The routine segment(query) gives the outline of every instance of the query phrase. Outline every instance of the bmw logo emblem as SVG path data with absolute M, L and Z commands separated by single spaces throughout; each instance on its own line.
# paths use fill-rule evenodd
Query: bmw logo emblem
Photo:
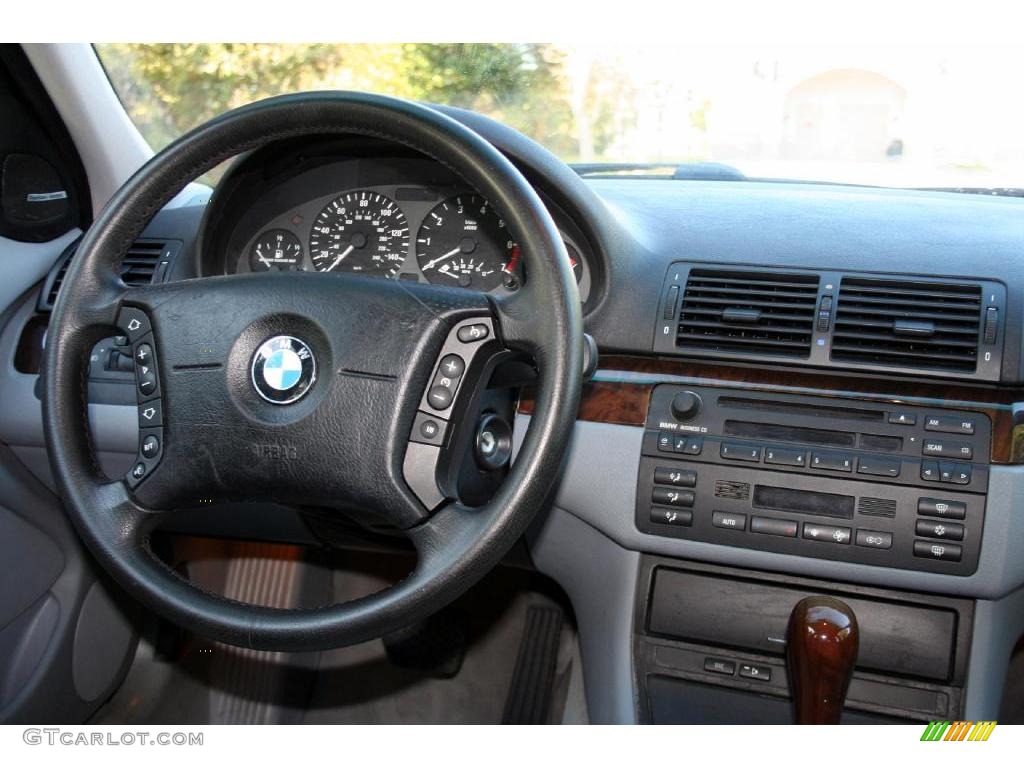
M 315 380 L 316 374 L 315 359 L 310 348 L 303 342 L 295 337 L 283 335 L 271 338 L 261 345 L 254 356 L 251 367 L 252 381 L 257 392 L 266 400 L 275 404 L 283 405 L 295 402 L 304 396 L 310 389 Z

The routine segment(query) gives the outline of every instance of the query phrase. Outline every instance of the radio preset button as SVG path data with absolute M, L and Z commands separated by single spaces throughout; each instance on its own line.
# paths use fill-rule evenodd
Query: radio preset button
M 913 547 L 913 553 L 915 557 L 927 559 L 959 562 L 962 557 L 962 548 L 960 545 L 947 543 L 938 543 L 925 541 L 915 540 Z
M 682 487 L 695 487 L 697 479 L 697 473 L 692 470 L 675 469 L 666 467 L 656 467 L 654 474 L 654 483 L 660 485 L 668 485 Z
M 841 454 L 825 453 L 813 453 L 811 459 L 811 466 L 816 469 L 825 470 L 847 472 L 852 472 L 853 466 L 853 457 Z
M 893 533 L 887 532 L 860 529 L 856 532 L 856 546 L 888 550 L 892 547 Z
M 729 443 L 722 443 L 720 449 L 720 454 L 721 458 L 738 461 L 751 462 L 758 462 L 760 459 L 761 449 L 758 447 L 754 447 Z
M 807 452 L 793 449 L 769 447 L 765 449 L 764 459 L 764 463 L 768 464 L 798 467 L 805 467 L 807 460 Z
M 917 536 L 958 541 L 962 541 L 964 536 L 964 526 L 959 523 L 933 520 L 920 519 L 916 521 L 915 532 Z
M 712 522 L 715 527 L 743 531 L 746 527 L 746 515 L 719 511 L 713 511 Z
M 694 492 L 685 490 L 681 491 L 668 488 L 655 487 L 652 491 L 652 503 L 660 505 L 678 507 L 692 507 L 694 503 L 695 497 Z
M 651 509 L 650 518 L 650 522 L 658 524 L 687 527 L 692 525 L 692 512 L 688 510 L 668 509 L 655 507 Z
M 850 528 L 805 523 L 803 526 L 803 538 L 816 541 L 823 541 L 844 544 L 850 544 L 852 532 Z
M 966 513 L 966 504 L 962 502 L 923 497 L 918 499 L 918 514 L 925 516 L 956 520 L 961 520 L 965 519 Z
M 797 537 L 798 525 L 795 521 L 755 516 L 751 518 L 750 531 L 754 533 L 788 537 L 793 538 Z
M 901 463 L 899 459 L 880 457 L 862 457 L 858 457 L 857 468 L 857 473 L 885 477 L 898 477 L 900 473 Z

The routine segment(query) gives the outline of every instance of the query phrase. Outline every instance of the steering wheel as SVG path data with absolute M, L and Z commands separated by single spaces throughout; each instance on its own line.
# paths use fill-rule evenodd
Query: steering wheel
M 453 600 L 488 572 L 527 528 L 556 480 L 575 419 L 582 379 L 583 337 L 579 296 L 559 232 L 535 191 L 507 158 L 472 130 L 432 109 L 402 100 L 351 92 L 322 92 L 271 98 L 224 114 L 188 133 L 154 157 L 114 195 L 82 240 L 52 313 L 45 354 L 43 416 L 50 463 L 70 516 L 95 558 L 127 592 L 157 613 L 207 638 L 260 650 L 316 650 L 364 642 L 421 620 Z M 276 140 L 326 134 L 362 135 L 403 144 L 446 165 L 492 204 L 518 239 L 528 278 L 517 292 L 505 296 L 348 274 L 268 273 L 231 275 L 128 288 L 119 277 L 119 263 L 152 216 L 193 179 L 226 159 Z M 282 610 L 239 603 L 201 590 L 158 559 L 148 546 L 152 530 L 173 510 L 208 500 L 258 500 L 369 510 L 407 535 L 418 555 L 414 571 L 395 586 L 352 602 L 299 610 Z M 436 486 L 433 474 L 443 449 L 435 433 L 451 429 L 481 364 L 507 349 L 531 355 L 537 370 L 533 416 L 508 475 L 484 507 L 467 508 Z M 136 363 L 140 429 L 139 458 L 125 479 L 108 479 L 99 469 L 90 445 L 86 399 L 87 359 L 95 343 L 116 333 L 127 335 Z

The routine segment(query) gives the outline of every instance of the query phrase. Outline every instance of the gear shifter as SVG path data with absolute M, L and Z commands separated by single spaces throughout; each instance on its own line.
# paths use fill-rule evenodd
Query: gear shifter
M 838 724 L 844 701 L 858 653 L 859 633 L 855 614 L 847 604 L 837 599 L 823 596 L 805 598 L 794 606 L 788 625 L 787 654 L 788 675 L 794 699 L 796 723 L 801 724 Z

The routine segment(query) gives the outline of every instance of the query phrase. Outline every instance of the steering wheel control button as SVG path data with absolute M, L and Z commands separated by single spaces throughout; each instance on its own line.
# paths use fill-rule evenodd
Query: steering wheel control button
M 442 358 L 439 368 L 439 371 L 443 376 L 456 381 L 461 377 L 465 370 L 465 363 L 463 359 L 455 354 L 450 354 Z
M 444 420 L 419 411 L 415 417 L 410 438 L 411 441 L 432 445 L 443 445 L 446 437 L 448 423 Z
M 140 429 L 162 426 L 162 406 L 160 400 L 152 400 L 138 406 L 138 421 Z
M 267 339 L 257 350 L 252 360 L 251 369 L 251 379 L 256 392 L 265 400 L 276 405 L 285 405 L 296 402 L 309 392 L 316 379 L 316 362 L 311 348 L 303 341 L 293 336 L 281 335 Z
M 131 478 L 137 482 L 142 480 L 148 471 L 144 462 L 137 462 L 130 471 Z
M 153 351 L 151 346 L 147 343 L 141 343 L 136 347 L 134 355 L 134 361 L 137 366 L 151 365 L 153 361 Z
M 450 407 L 454 395 L 453 390 L 447 387 L 441 385 L 432 387 L 428 394 L 428 401 L 433 408 L 439 411 L 443 411 Z
M 488 326 L 481 323 L 474 323 L 476 324 L 467 325 L 460 327 L 457 332 L 457 337 L 460 342 L 468 344 L 485 340 L 490 335 Z
M 137 381 L 139 393 L 144 397 L 148 397 L 156 393 L 157 385 L 157 379 L 155 370 L 153 366 L 149 365 L 147 366 L 137 366 Z
M 140 451 L 143 457 L 150 459 L 154 458 L 160 453 L 160 440 L 154 435 L 148 435 L 141 440 Z
M 143 311 L 135 308 L 125 307 L 120 312 L 118 316 L 117 323 L 118 328 L 127 336 L 129 343 L 133 344 L 151 331 L 151 326 L 148 318 Z
M 508 421 L 496 414 L 488 414 L 483 417 L 477 427 L 474 444 L 477 463 L 483 469 L 487 471 L 497 470 L 508 464 L 512 454 L 512 429 Z

